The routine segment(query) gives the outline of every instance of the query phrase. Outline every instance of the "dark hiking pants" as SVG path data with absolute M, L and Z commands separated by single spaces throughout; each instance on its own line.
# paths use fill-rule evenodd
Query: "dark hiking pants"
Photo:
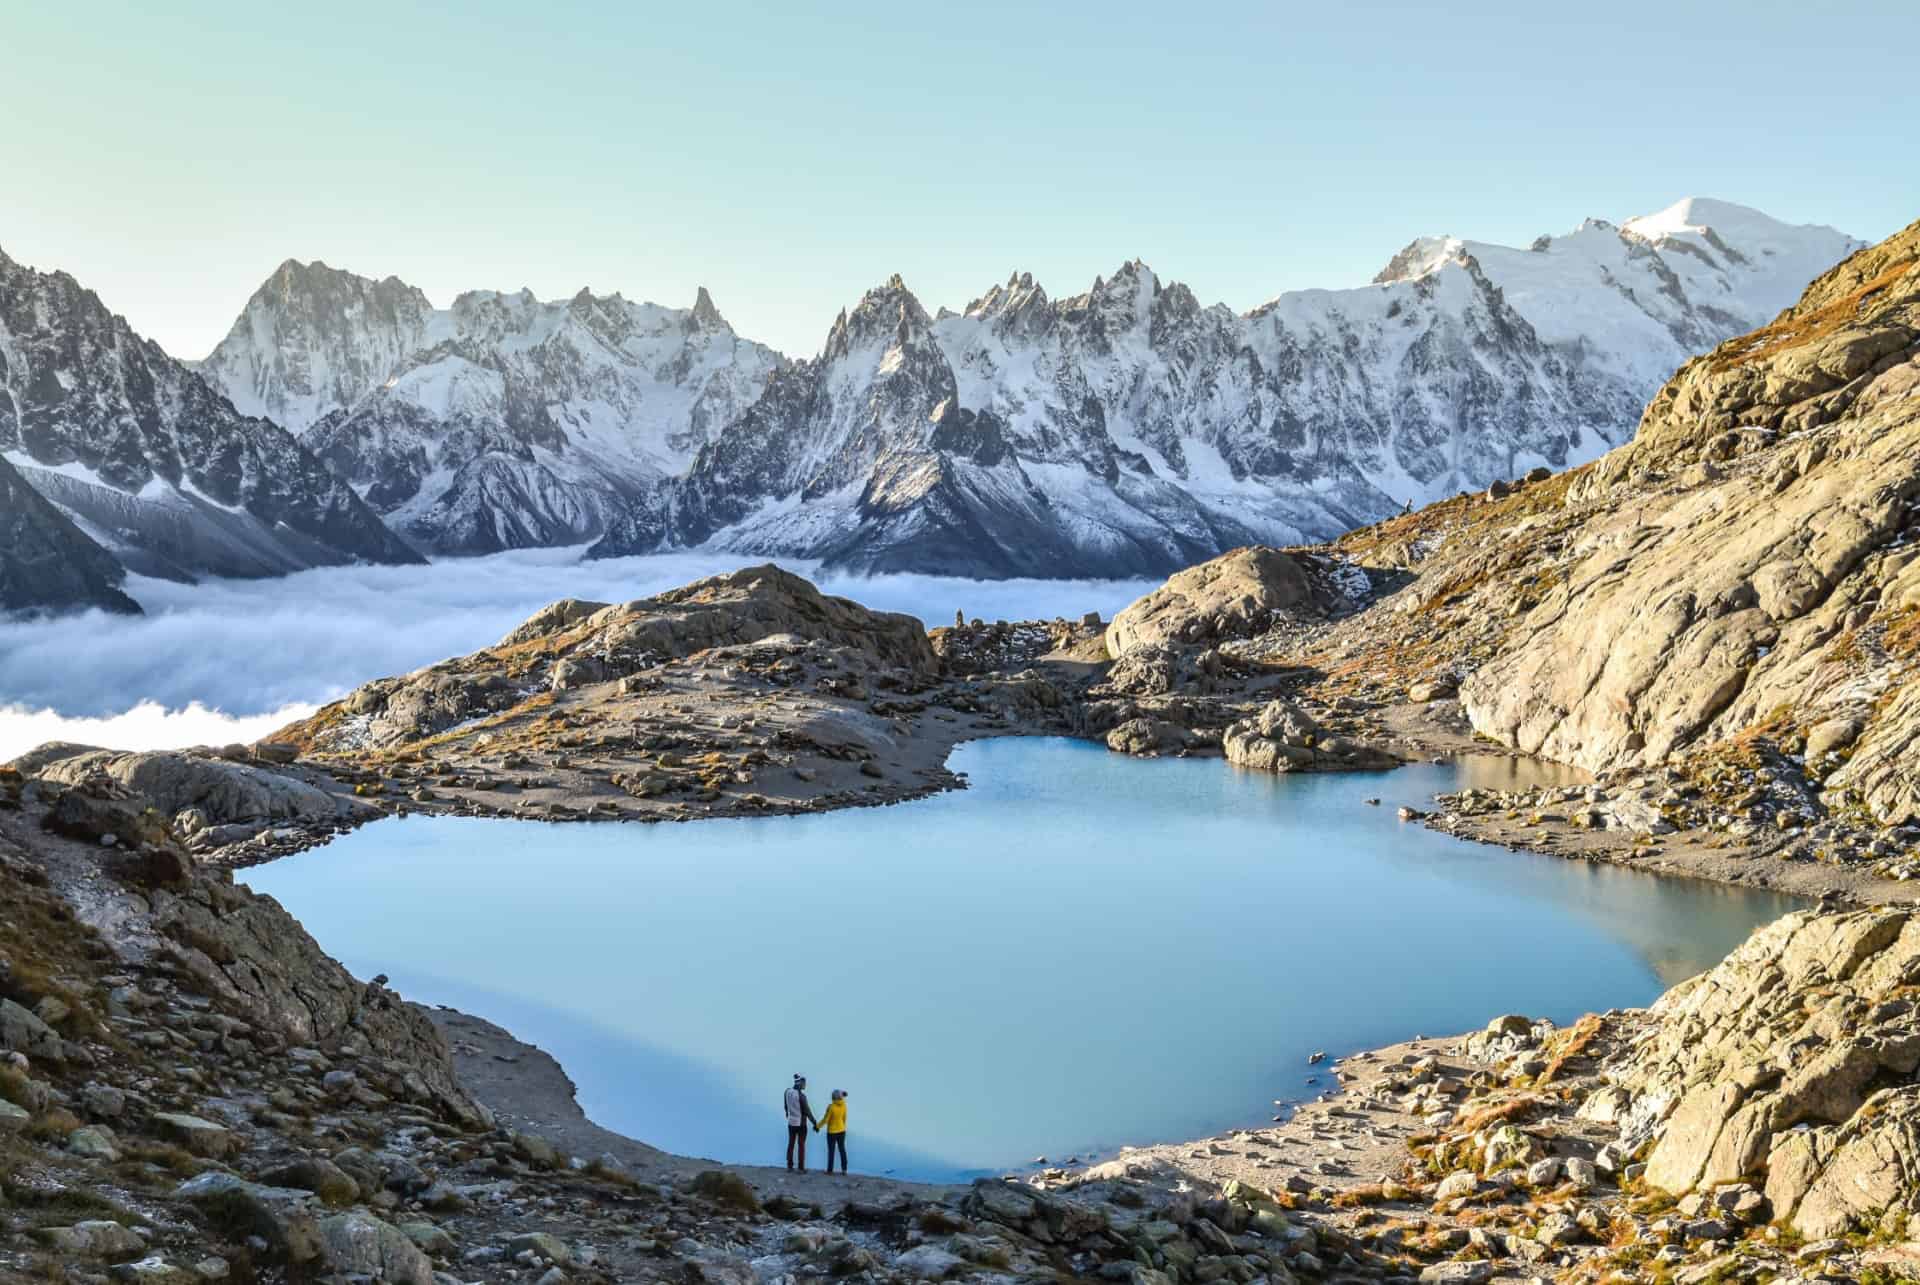
M 807 1127 L 803 1125 L 788 1125 L 788 1135 L 786 1159 L 786 1167 L 790 1170 L 796 1168 L 796 1155 L 798 1170 L 805 1171 L 806 1163 Z
M 844 1175 L 848 1170 L 846 1147 L 846 1133 L 844 1131 L 837 1133 L 830 1132 L 826 1134 L 828 1150 L 827 1172 L 832 1173 L 834 1158 L 837 1150 L 840 1163 L 840 1170 Z

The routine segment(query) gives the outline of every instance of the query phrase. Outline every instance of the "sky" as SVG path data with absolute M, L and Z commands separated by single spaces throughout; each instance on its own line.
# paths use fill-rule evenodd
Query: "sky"
M 1246 309 L 1286 289 L 1364 283 L 1413 236 L 1439 232 L 1519 245 L 1597 215 L 1619 221 L 1693 195 L 1720 197 L 1875 240 L 1920 216 L 1920 173 L 1910 163 L 1920 87 L 1911 65 L 1920 12 L 1909 0 L 1608 5 L 1151 2 L 931 5 L 700 3 L 337 3 L 321 6 L 13 1 L 5 19 L 12 56 L 0 85 L 0 250 L 34 267 L 67 269 L 177 356 L 203 357 L 275 265 L 290 257 L 411 281 L 442 306 L 463 288 L 529 288 L 547 298 L 591 288 L 684 307 L 705 284 L 737 330 L 798 356 L 816 353 L 835 312 L 896 271 L 930 307 L 960 306 L 1018 269 L 1065 296 L 1136 255 L 1209 301 Z

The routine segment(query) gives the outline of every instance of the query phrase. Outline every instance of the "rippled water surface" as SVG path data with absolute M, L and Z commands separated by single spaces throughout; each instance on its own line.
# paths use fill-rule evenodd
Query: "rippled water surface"
M 973 788 L 895 807 L 812 816 L 652 825 L 567 825 L 447 818 L 380 822 L 317 850 L 244 873 L 246 883 L 278 897 L 359 976 L 385 971 L 409 998 L 455 1005 L 497 1021 L 560 1057 L 598 1122 L 678 1153 L 777 1164 L 785 1138 L 778 1102 L 792 1072 L 808 1073 L 816 1102 L 846 1087 L 854 1168 L 939 1179 L 1264 1122 L 1274 1102 L 1317 1092 L 1306 1057 L 1468 1029 L 1509 1010 L 1567 1020 L 1591 1009 L 1640 1004 L 1719 959 L 1754 927 L 1794 908 L 1791 899 L 1467 844 L 1395 819 L 1394 808 L 1469 784 L 1518 785 L 1540 769 L 1492 758 L 1412 766 L 1392 773 L 1282 778 L 1236 771 L 1217 760 L 1140 761 L 1057 739 L 1001 739 L 962 746 L 953 759 Z

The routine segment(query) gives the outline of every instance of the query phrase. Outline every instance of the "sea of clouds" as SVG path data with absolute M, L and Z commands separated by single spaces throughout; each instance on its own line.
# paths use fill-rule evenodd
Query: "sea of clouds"
M 273 580 L 209 580 L 193 585 L 133 577 L 126 588 L 147 610 L 142 617 L 115 617 L 96 612 L 49 621 L 0 623 L 0 763 L 47 740 L 65 740 L 128 750 L 256 740 L 370 679 L 404 672 L 494 643 L 542 606 L 561 597 L 623 602 L 764 559 L 683 554 L 589 561 L 572 548 L 520 551 L 483 558 L 442 560 L 426 567 L 328 567 Z M 1154 585 L 1148 581 L 979 581 L 899 574 L 865 577 L 825 574 L 805 562 L 784 563 L 827 589 L 879 609 L 908 612 L 931 624 L 948 623 L 959 610 L 971 618 L 1014 620 L 1115 612 Z

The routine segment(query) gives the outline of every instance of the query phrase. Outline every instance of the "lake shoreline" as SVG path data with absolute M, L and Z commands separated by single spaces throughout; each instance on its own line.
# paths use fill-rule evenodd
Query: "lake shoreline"
M 658 1149 L 631 1135 L 598 1126 L 586 1116 L 575 1095 L 575 1086 L 556 1059 L 544 1053 L 531 1041 L 520 1039 L 494 1021 L 485 1005 L 441 992 L 441 996 L 456 1001 L 436 1018 L 455 1045 L 456 1061 L 465 1087 L 485 1102 L 544 1135 L 557 1134 L 556 1140 L 586 1156 L 607 1150 L 644 1172 L 686 1176 L 687 1166 L 710 1167 L 714 1162 Z M 1249 1112 L 1248 1124 L 1185 1141 L 1172 1141 L 1125 1149 L 1124 1155 L 1139 1152 L 1162 1156 L 1180 1155 L 1184 1148 L 1215 1142 L 1229 1134 L 1268 1131 L 1251 1123 L 1260 1113 Z M 1395 826 L 1390 799 L 1386 808 L 1361 808 L 1359 795 L 1376 787 L 1357 782 L 1348 802 L 1339 806 L 1340 816 L 1365 816 L 1367 827 L 1383 826 L 1389 834 Z M 1333 1037 L 1333 1052 L 1360 1063 L 1403 1047 L 1397 1044 L 1359 1047 L 1341 1044 Z M 1463 745 L 1436 738 L 1422 747 L 1511 760 L 1517 769 L 1524 769 L 1526 761 L 1512 754 L 1486 756 L 1470 742 Z M 1302 1093 L 1275 1080 L 1274 1089 L 1296 1096 L 1288 1100 L 1299 1104 L 1322 1093 L 1322 1089 L 1309 1089 Z M 1095 761 L 1110 758 L 1086 738 L 1074 738 Z M 1511 1004 L 1496 994 L 1487 999 L 1488 1015 Z M 1429 786 L 1424 782 L 1399 793 L 1399 798 L 1421 797 Z M 1141 764 L 1130 770 L 1152 776 L 1171 766 Z M 604 1069 L 594 1096 L 604 1100 L 608 1091 Z M 753 1176 L 756 1183 L 771 1180 L 778 1171 L 768 1169 Z M 1018 1165 L 1006 1171 L 1013 1176 L 1031 1176 L 1031 1170 Z M 1202 770 L 1197 762 L 1189 772 L 1218 772 L 1225 764 Z M 518 1068 L 513 1075 L 498 1075 L 502 1065 Z M 1323 1091 L 1338 1094 L 1340 1082 L 1336 1079 Z M 751 1170 L 756 1167 L 728 1162 L 727 1167 Z M 1247 774 L 1235 768 L 1234 775 L 1258 778 L 1259 774 Z M 477 1046 L 471 1053 L 461 1048 L 463 1042 Z M 1400 749 L 1411 749 L 1410 742 L 1401 741 Z M 1563 1009 L 1557 1015 L 1570 1018 L 1572 1013 Z M 982 784 L 991 787 L 990 779 L 982 776 Z M 1112 1156 L 1111 1147 L 1097 1154 Z M 1125 1128 L 1113 1131 L 1125 1139 Z M 1331 1078 L 1331 1065 L 1321 1076 Z M 1395 771 L 1410 771 L 1412 763 Z M 776 1181 L 769 1190 L 782 1189 Z

